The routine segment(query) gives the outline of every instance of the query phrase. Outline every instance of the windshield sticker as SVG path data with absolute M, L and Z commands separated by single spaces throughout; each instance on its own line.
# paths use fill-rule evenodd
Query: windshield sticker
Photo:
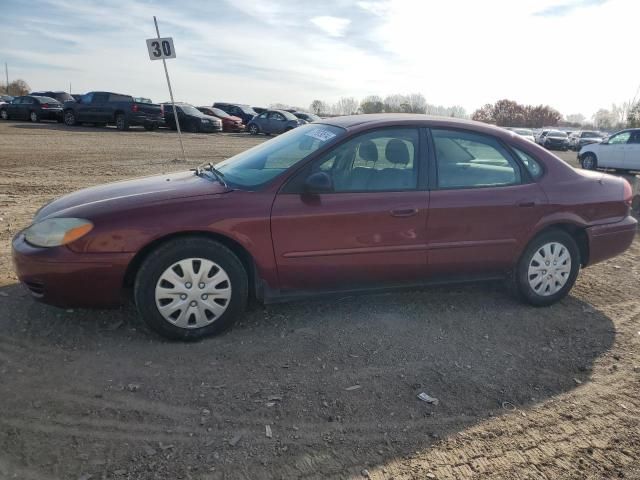
M 325 142 L 335 137 L 337 135 L 327 130 L 326 130 L 318 128 L 310 131 L 305 134 L 306 135 L 319 140 Z

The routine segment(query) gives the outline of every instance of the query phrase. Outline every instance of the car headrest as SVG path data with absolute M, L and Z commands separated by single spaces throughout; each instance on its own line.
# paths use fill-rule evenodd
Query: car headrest
M 405 165 L 409 163 L 410 159 L 409 151 L 406 143 L 401 140 L 397 139 L 393 139 L 388 142 L 385 150 L 385 154 L 386 158 L 390 163 L 395 164 Z
M 359 149 L 359 155 L 364 161 L 369 162 L 376 162 L 378 159 L 378 151 L 377 147 L 373 141 L 369 140 L 365 140 L 360 144 Z

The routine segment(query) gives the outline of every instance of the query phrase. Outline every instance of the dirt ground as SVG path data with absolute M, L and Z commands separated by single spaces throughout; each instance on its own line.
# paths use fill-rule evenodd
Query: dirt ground
M 69 129 L 61 125 L 2 122 L 0 134 L 0 479 L 30 480 L 303 478 L 446 479 L 490 478 L 583 479 L 640 478 L 640 301 L 635 297 L 640 273 L 638 240 L 625 255 L 583 271 L 570 297 L 554 307 L 537 309 L 516 303 L 499 284 L 469 285 L 253 308 L 234 329 L 220 337 L 189 344 L 166 342 L 146 330 L 131 305 L 112 311 L 63 310 L 35 303 L 17 283 L 10 261 L 10 239 L 45 201 L 83 187 L 136 176 L 185 169 L 187 164 L 172 162 L 180 150 L 175 133 L 86 128 Z M 262 140 L 244 134 L 187 135 L 185 144 L 191 167 L 205 160 L 219 161 Z M 416 398 L 421 391 L 439 399 L 439 405 L 430 405 Z M 574 152 L 561 155 L 573 163 Z

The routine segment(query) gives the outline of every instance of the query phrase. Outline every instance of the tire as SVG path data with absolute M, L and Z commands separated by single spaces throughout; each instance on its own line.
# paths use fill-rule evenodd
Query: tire
M 577 245 L 572 236 L 562 230 L 552 229 L 537 235 L 528 245 L 517 264 L 512 280 L 515 284 L 513 289 L 520 299 L 533 306 L 547 306 L 557 302 L 567 295 L 575 283 L 580 267 L 580 253 Z M 545 254 L 549 260 L 544 262 Z
M 121 131 L 125 131 L 129 129 L 129 123 L 124 114 L 120 113 L 115 116 L 115 120 L 116 128 Z
M 584 154 L 580 162 L 583 169 L 590 170 L 596 170 L 597 168 L 597 159 L 595 155 L 595 154 L 589 152 Z
M 144 127 L 145 130 L 148 131 L 153 131 L 157 129 L 157 125 L 153 124 L 145 124 Z
M 3 120 L 9 120 L 9 116 L 7 111 L 5 110 L 7 109 L 3 109 L 1 110 L 0 111 L 0 118 Z
M 38 123 L 40 120 L 38 113 L 35 111 L 31 111 L 29 114 L 29 120 L 33 123 Z
M 134 287 L 134 296 L 138 311 L 149 328 L 163 337 L 173 340 L 195 340 L 220 333 L 231 327 L 246 308 L 248 295 L 248 277 L 244 267 L 236 255 L 224 245 L 206 238 L 188 237 L 169 241 L 150 253 L 141 266 L 136 276 Z M 196 285 L 194 279 L 178 262 L 195 271 L 199 264 L 199 269 L 194 275 L 202 275 L 201 268 L 211 266 L 210 272 L 215 273 L 212 278 L 214 282 L 201 288 L 205 283 Z M 206 300 L 206 293 L 199 294 L 215 287 L 221 296 L 215 300 Z M 168 308 L 164 316 L 159 309 L 166 302 L 168 307 L 177 302 L 175 308 Z M 173 291 L 183 292 L 179 298 Z M 166 278 L 172 279 L 174 283 L 166 283 Z M 193 284 L 187 283 L 192 278 Z M 170 320 L 172 313 L 174 318 Z
M 72 110 L 68 110 L 64 112 L 63 117 L 63 118 L 65 125 L 69 126 L 73 126 L 77 125 L 77 121 L 74 113 Z
M 260 129 L 259 128 L 256 124 L 250 124 L 248 127 L 248 132 L 252 135 L 256 135 L 260 133 Z

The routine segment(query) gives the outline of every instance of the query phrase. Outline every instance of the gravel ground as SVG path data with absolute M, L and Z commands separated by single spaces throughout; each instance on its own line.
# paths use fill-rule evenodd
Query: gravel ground
M 185 169 L 187 165 L 175 161 L 179 148 L 175 133 L 86 128 L 69 129 L 58 124 L 2 122 L 0 134 L 0 479 L 138 479 L 323 478 L 518 478 L 565 479 L 640 478 L 640 302 L 634 297 L 639 275 L 637 241 L 625 255 L 583 271 L 570 297 L 551 308 L 537 309 L 518 304 L 497 284 L 470 285 L 253 308 L 229 333 L 194 344 L 169 343 L 146 330 L 131 306 L 109 311 L 62 310 L 36 303 L 18 285 L 11 267 L 9 240 L 45 201 L 83 187 L 130 177 Z M 218 161 L 264 140 L 243 134 L 185 135 L 189 167 L 206 160 Z M 439 399 L 437 406 L 416 398 L 421 391 Z M 574 152 L 561 155 L 574 163 Z

